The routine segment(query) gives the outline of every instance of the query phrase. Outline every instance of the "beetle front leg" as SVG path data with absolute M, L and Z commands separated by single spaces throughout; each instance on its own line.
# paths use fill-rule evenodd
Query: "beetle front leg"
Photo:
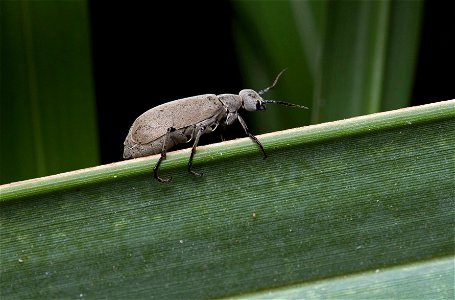
M 175 131 L 175 128 L 171 127 L 169 128 L 168 128 L 165 136 L 163 142 L 162 150 L 161 151 L 161 155 L 159 159 L 155 165 L 153 169 L 154 178 L 158 181 L 163 183 L 170 182 L 172 179 L 172 177 L 166 178 L 162 178 L 158 176 L 158 169 L 161 163 L 166 157 L 167 142 L 168 142 L 171 132 Z
M 247 126 L 245 122 L 241 117 L 239 114 L 237 117 L 246 134 L 259 146 L 263 154 L 263 159 L 266 159 L 267 157 L 267 155 L 262 145 L 259 141 L 254 135 L 250 133 Z
M 196 135 L 192 148 L 190 158 L 188 164 L 188 172 L 196 176 L 203 176 L 203 173 L 199 173 L 192 170 L 192 164 L 193 158 L 195 154 L 197 145 L 198 145 L 200 137 L 204 131 L 205 129 L 205 127 L 201 127 L 196 129 L 197 131 Z

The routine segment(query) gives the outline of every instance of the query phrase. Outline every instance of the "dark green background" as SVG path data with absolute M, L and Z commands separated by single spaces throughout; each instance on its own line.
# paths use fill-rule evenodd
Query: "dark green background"
M 266 96 L 310 106 L 310 111 L 299 111 L 269 106 L 268 112 L 246 115 L 252 131 L 256 134 L 401 107 L 455 98 L 452 72 L 454 67 L 454 1 L 348 1 L 224 1 L 180 3 L 136 3 L 87 1 L 0 1 L 1 48 L 0 183 L 4 183 L 77 169 L 121 160 L 123 141 L 131 124 L 138 115 L 157 104 L 188 96 L 209 93 L 236 93 L 243 88 L 263 89 L 282 68 L 289 67 L 275 90 Z M 237 124 L 227 137 L 232 138 L 244 135 Z M 219 141 L 218 136 L 205 138 L 204 143 Z

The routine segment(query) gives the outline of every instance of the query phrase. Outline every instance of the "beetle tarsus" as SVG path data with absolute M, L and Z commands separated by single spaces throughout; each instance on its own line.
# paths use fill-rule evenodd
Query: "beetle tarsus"
M 202 177 L 203 175 L 203 173 L 199 173 L 192 170 L 188 170 L 190 174 L 191 174 L 198 177 Z
M 168 183 L 172 181 L 172 177 L 167 178 L 155 177 L 156 180 L 161 183 Z
M 153 171 L 153 175 L 155 179 L 159 182 L 163 183 L 170 182 L 172 181 L 172 177 L 167 178 L 163 178 L 158 176 L 158 169 L 160 165 L 162 160 L 166 158 L 166 154 L 164 152 L 164 156 L 162 152 L 162 154 L 155 166 L 154 165 Z

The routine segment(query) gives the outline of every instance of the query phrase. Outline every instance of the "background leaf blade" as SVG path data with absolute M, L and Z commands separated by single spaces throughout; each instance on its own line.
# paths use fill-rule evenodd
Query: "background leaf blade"
M 276 108 L 268 112 L 271 120 L 267 122 L 258 116 L 252 117 L 256 131 L 263 132 L 292 127 L 303 124 L 335 120 L 408 106 L 410 102 L 419 38 L 423 1 L 400 2 L 374 1 L 295 1 L 265 2 L 232 1 L 237 12 L 236 28 L 239 56 L 243 72 L 248 76 L 248 86 L 259 86 L 280 68 L 289 67 L 288 75 L 281 80 L 276 93 L 281 98 L 311 107 L 309 112 L 297 112 Z
M 96 120 L 89 43 L 88 13 L 85 1 L 46 2 L 4 1 L 1 4 L 1 54 L 2 58 L 1 79 L 1 150 L 0 156 L 2 168 L 0 179 L 2 183 L 32 178 L 95 165 L 99 162 Z
M 195 161 L 195 168 L 206 172 L 203 178 L 190 177 L 185 170 L 189 150 L 171 153 L 163 166 L 163 176 L 174 175 L 173 185 L 163 185 L 152 180 L 150 173 L 157 156 L 95 168 L 103 174 L 94 174 L 89 170 L 70 173 L 76 178 L 82 174 L 79 184 L 62 186 L 37 194 L 19 193 L 34 181 L 1 187 L 1 288 L 2 296 L 28 297 L 38 294 L 43 297 L 101 296 L 147 298 L 154 294 L 160 298 L 191 297 L 222 297 L 348 275 L 444 257 L 453 256 L 454 200 L 453 184 L 455 163 L 453 135 L 447 134 L 455 130 L 455 101 L 447 101 L 442 103 L 259 136 L 269 153 L 269 160 L 263 161 L 254 144 L 246 139 L 201 147 Z

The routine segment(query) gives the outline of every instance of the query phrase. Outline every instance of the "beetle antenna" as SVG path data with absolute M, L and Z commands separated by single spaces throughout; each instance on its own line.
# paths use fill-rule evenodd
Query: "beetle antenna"
M 261 95 L 269 91 L 269 90 L 274 88 L 280 77 L 287 69 L 288 68 L 286 68 L 282 70 L 277 76 L 272 85 L 258 92 L 259 95 Z
M 264 100 L 263 99 L 264 103 L 278 104 L 291 107 L 295 107 L 304 109 L 308 109 L 309 108 L 301 105 L 299 105 L 282 101 L 274 100 Z

